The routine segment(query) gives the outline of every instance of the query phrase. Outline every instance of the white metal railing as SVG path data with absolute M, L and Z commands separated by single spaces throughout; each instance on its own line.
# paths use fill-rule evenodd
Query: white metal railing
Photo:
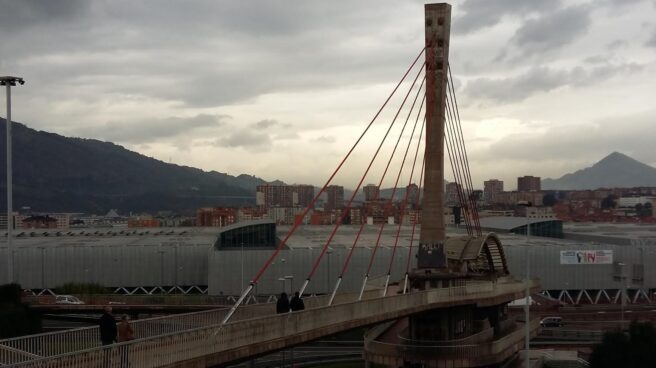
M 8 364 L 32 360 L 36 358 L 54 356 L 72 352 L 84 350 L 100 346 L 100 335 L 98 326 L 93 326 L 74 329 L 0 340 L 0 364 Z M 225 315 L 227 308 L 218 309 L 137 320 L 131 322 L 134 332 L 137 339 L 145 338 L 183 331 L 214 324 L 220 322 Z M 235 315 L 235 319 L 251 318 L 255 316 L 270 313 L 273 307 L 265 305 L 251 305 L 243 308 Z
M 321 328 L 323 334 L 339 332 L 348 326 L 355 327 L 351 322 L 360 321 L 361 325 L 379 322 L 390 317 L 427 310 L 456 301 L 468 300 L 472 302 L 488 297 L 494 297 L 502 293 L 521 293 L 524 287 L 522 283 L 494 284 L 490 282 L 473 284 L 454 288 L 435 289 L 419 292 L 374 298 L 357 302 L 350 302 L 291 313 L 246 319 L 237 318 L 229 323 L 222 325 L 218 322 L 214 324 L 179 332 L 173 332 L 155 336 L 139 338 L 133 341 L 101 347 L 95 347 L 79 351 L 17 364 L 16 367 L 85 367 L 103 363 L 107 367 L 120 367 L 122 362 L 129 361 L 131 366 L 146 367 L 156 367 L 219 353 L 231 349 L 247 346 L 253 347 L 251 353 L 259 353 L 255 349 L 266 349 L 262 342 L 280 340 L 293 335 L 297 336 L 307 333 L 315 337 L 311 332 Z
M 99 326 L 91 326 L 68 330 L 32 335 L 0 340 L 0 365 L 28 361 L 36 358 L 54 356 L 101 346 Z M 219 309 L 214 309 L 131 321 L 131 325 L 135 333 L 135 338 L 140 339 L 188 330 L 205 326 L 210 326 L 221 322 L 227 312 L 227 308 L 223 307 Z M 242 306 L 232 318 L 236 321 L 275 313 L 275 304 L 255 304 Z M 327 304 L 328 296 L 304 298 L 308 308 L 323 306 Z M 354 301 L 358 299 L 356 293 L 340 294 L 336 302 L 341 303 Z M 366 292 L 364 298 L 369 299 L 380 296 L 380 291 Z

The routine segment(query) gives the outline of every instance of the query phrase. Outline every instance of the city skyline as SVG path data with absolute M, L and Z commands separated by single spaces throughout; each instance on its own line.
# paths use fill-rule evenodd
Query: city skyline
M 336 4 L 271 2 L 248 4 L 193 2 L 188 4 L 66 1 L 56 3 L 0 1 L 4 12 L 0 16 L 0 31 L 7 44 L 0 63 L 1 73 L 25 77 L 27 85 L 14 91 L 14 120 L 34 128 L 66 135 L 111 141 L 162 161 L 234 174 L 247 173 L 271 180 L 322 185 L 423 44 L 423 2 L 376 2 L 352 4 L 347 8 Z M 473 179 L 479 188 L 486 179 L 497 178 L 510 185 L 523 174 L 551 178 L 591 165 L 613 151 L 620 151 L 654 167 L 656 159 L 651 152 L 649 131 L 655 111 L 650 102 L 656 75 L 656 4 L 652 1 L 547 1 L 529 6 L 520 1 L 470 1 L 454 4 L 451 58 Z M 350 174 L 337 178 L 335 184 L 354 189 L 364 158 L 355 157 Z M 376 170 L 364 183 L 377 183 Z M 447 166 L 447 180 L 453 181 Z

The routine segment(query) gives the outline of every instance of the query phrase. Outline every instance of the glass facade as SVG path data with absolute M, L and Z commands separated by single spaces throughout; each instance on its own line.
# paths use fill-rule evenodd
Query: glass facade
M 535 222 L 530 224 L 530 236 L 552 237 L 555 238 L 563 238 L 563 230 L 562 221 L 558 220 L 548 221 Z M 526 234 L 526 225 L 515 228 L 510 231 L 516 234 Z
M 275 248 L 277 244 L 276 229 L 275 223 L 265 223 L 267 224 L 247 225 L 224 231 L 220 234 L 215 245 L 216 248 L 241 248 L 242 246 L 249 248 L 255 247 L 262 248 Z

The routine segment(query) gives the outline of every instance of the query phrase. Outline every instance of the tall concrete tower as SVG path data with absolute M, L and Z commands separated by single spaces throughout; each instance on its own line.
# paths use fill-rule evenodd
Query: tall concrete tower
M 422 269 L 444 269 L 447 265 L 444 243 L 446 237 L 443 212 L 444 202 L 443 188 L 444 172 L 444 137 L 446 97 L 451 14 L 451 5 L 444 3 L 425 5 L 426 109 L 426 136 L 424 194 L 422 202 L 422 220 L 417 268 Z

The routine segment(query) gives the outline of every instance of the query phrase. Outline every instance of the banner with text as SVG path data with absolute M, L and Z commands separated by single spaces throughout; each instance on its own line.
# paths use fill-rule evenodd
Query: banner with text
M 560 264 L 613 264 L 613 250 L 573 250 L 571 251 L 560 251 Z

